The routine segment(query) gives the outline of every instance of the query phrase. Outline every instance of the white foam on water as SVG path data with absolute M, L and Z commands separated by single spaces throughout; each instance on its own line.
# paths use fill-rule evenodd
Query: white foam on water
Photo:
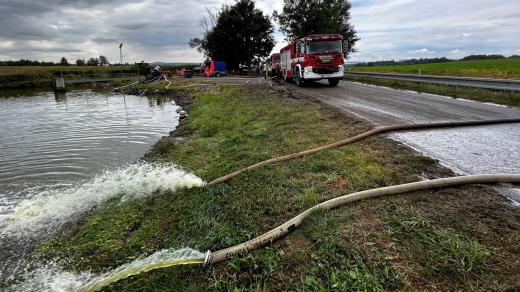
M 45 265 L 32 270 L 27 270 L 21 277 L 21 282 L 13 285 L 7 288 L 6 291 L 77 291 L 84 285 L 96 276 L 89 272 L 77 273 L 67 271 L 63 271 L 58 263 L 54 262 L 50 262 Z
M 134 275 L 161 267 L 188 264 L 201 263 L 204 259 L 205 254 L 189 248 L 182 248 L 184 249 L 174 250 L 167 249 L 158 251 L 147 257 L 135 260 L 112 270 L 101 275 L 96 275 L 89 272 L 78 273 L 63 271 L 56 262 L 51 262 L 41 267 L 25 272 L 20 283 L 12 285 L 8 290 L 15 291 L 56 291 L 60 292 L 77 291 L 94 291 L 111 284 L 117 281 Z
M 22 236 L 31 237 L 40 235 L 44 232 L 51 232 L 95 207 L 104 203 L 113 198 L 118 198 L 123 202 L 150 196 L 157 192 L 174 191 L 183 188 L 199 187 L 204 185 L 202 179 L 190 173 L 184 171 L 175 165 L 167 164 L 137 163 L 112 171 L 107 171 L 91 180 L 78 186 L 59 189 L 45 190 L 33 195 L 28 199 L 18 204 L 11 213 L 0 215 L 0 236 L 18 237 Z

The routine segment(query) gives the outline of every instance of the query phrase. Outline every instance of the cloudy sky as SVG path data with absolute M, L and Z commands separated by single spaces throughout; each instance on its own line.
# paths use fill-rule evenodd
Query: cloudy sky
M 82 58 L 96 57 L 102 54 L 108 57 L 109 61 L 117 62 L 119 57 L 118 43 L 124 42 L 123 53 L 125 62 L 151 61 L 180 62 L 200 62 L 203 56 L 187 45 L 190 38 L 201 35 L 200 20 L 207 14 L 205 8 L 212 10 L 234 0 L 46 0 L 0 0 L 0 60 L 27 58 L 49 61 L 58 61 L 63 55 L 70 61 Z M 442 56 L 457 58 L 476 53 L 520 54 L 520 0 L 352 0 L 352 20 L 362 40 L 357 44 L 358 53 L 352 55 L 349 61 L 364 61 Z M 282 8 L 282 0 L 258 0 L 256 5 L 268 15 Z M 276 50 L 284 45 L 283 35 L 276 31 Z

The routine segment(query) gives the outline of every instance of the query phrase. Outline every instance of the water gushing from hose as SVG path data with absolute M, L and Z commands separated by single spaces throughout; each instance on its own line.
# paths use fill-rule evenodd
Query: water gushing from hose
M 10 287 L 9 290 L 20 291 L 86 291 L 98 291 L 104 287 L 123 279 L 145 272 L 155 269 L 180 265 L 197 264 L 202 264 L 205 258 L 205 254 L 189 248 L 185 248 L 177 250 L 171 250 L 167 249 L 158 251 L 147 257 L 138 259 L 100 275 L 96 275 L 89 272 L 77 273 L 62 270 L 59 264 L 53 262 L 32 270 L 28 271 L 22 276 L 23 281 Z
M 146 197 L 158 192 L 173 191 L 183 188 L 199 187 L 204 185 L 202 179 L 192 174 L 186 172 L 174 165 L 164 164 L 138 163 L 112 171 L 108 171 L 90 181 L 78 186 L 62 189 L 40 192 L 15 207 L 13 211 L 0 217 L 0 235 L 12 237 L 34 237 L 44 232 L 48 232 L 57 229 L 66 222 L 73 220 L 80 215 L 114 198 L 118 198 L 123 202 Z

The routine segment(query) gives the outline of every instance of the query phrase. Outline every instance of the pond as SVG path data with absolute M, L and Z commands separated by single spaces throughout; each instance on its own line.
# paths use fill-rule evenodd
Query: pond
M 38 194 L 43 190 L 71 185 L 90 179 L 106 170 L 114 169 L 128 163 L 135 161 L 144 155 L 154 143 L 174 129 L 178 123 L 177 105 L 169 101 L 163 102 L 159 100 L 140 96 L 96 92 L 91 90 L 78 90 L 65 93 L 44 92 L 32 93 L 11 91 L 3 93 L 0 99 L 0 214 L 6 214 L 21 201 Z

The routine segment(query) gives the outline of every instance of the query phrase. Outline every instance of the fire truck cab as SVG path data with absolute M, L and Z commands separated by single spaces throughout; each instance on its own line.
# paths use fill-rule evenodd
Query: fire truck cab
M 344 61 L 342 49 L 343 47 L 343 36 L 336 34 L 323 34 L 319 35 L 312 35 L 299 39 L 292 43 L 281 49 L 281 73 L 286 81 L 294 80 L 298 86 L 302 86 L 305 81 L 314 81 L 323 79 L 327 79 L 331 86 L 336 86 L 344 75 Z

